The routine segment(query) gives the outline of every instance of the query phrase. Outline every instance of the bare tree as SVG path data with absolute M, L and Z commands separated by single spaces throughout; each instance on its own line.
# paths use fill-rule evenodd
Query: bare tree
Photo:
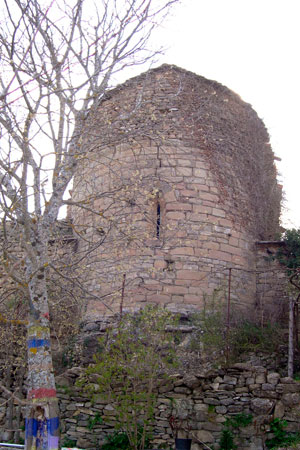
M 152 32 L 176 0 L 104 0 L 96 2 L 81 0 L 58 2 L 54 0 L 4 0 L 0 33 L 1 82 L 0 109 L 1 144 L 0 155 L 0 204 L 2 211 L 2 260 L 7 276 L 12 278 L 28 301 L 28 318 L 27 333 L 29 388 L 27 397 L 28 405 L 26 428 L 26 448 L 58 448 L 59 418 L 51 353 L 47 278 L 52 261 L 48 244 L 56 223 L 66 190 L 76 170 L 78 159 L 84 157 L 81 138 L 88 110 L 97 107 L 98 101 L 104 94 L 116 73 L 132 65 L 141 64 L 152 59 L 155 53 L 147 48 Z

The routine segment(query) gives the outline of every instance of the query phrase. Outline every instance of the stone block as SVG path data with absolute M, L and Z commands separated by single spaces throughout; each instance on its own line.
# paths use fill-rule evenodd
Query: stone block
M 222 430 L 223 426 L 219 423 L 215 423 L 211 421 L 208 421 L 203 424 L 203 429 L 209 431 L 216 432 L 220 432 Z
M 279 382 L 280 376 L 280 374 L 275 372 L 271 373 L 270 372 L 267 376 L 267 382 L 271 384 L 275 385 Z
M 296 383 L 290 384 L 285 384 L 284 383 L 283 388 L 282 392 L 285 394 L 286 393 L 300 392 L 300 384 L 295 382 Z
M 208 405 L 203 403 L 197 403 L 194 405 L 194 409 L 197 411 L 201 411 L 206 412 L 208 411 Z
M 217 208 L 213 208 L 212 211 L 212 215 L 216 216 L 217 217 L 225 218 L 226 216 L 225 211 Z
M 185 214 L 184 212 L 176 211 L 170 211 L 166 212 L 166 219 L 177 220 L 175 221 L 181 220 L 185 220 Z
M 192 270 L 180 270 L 178 271 L 177 272 L 177 277 L 178 279 L 191 280 L 200 280 L 205 276 L 208 274 L 205 272 L 198 271 Z
M 220 250 L 226 252 L 227 252 L 233 255 L 238 256 L 242 256 L 244 253 L 245 252 L 241 249 L 237 247 L 233 247 L 233 246 L 226 244 L 222 244 L 221 242 L 220 246 Z
M 283 395 L 282 394 L 281 402 L 286 406 L 294 406 L 299 404 L 300 402 L 300 394 L 298 393 L 288 393 Z
M 234 400 L 231 398 L 223 398 L 225 399 L 221 399 L 220 402 L 221 405 L 225 405 L 226 406 L 230 405 L 234 403 Z
M 166 207 L 166 211 L 192 211 L 192 205 L 188 203 L 172 202 L 171 203 L 167 203 L 165 209 Z
M 178 159 L 177 161 L 179 166 L 186 167 L 193 167 L 195 163 L 196 162 L 189 160 L 191 159 Z
M 280 401 L 278 402 L 277 402 L 275 407 L 274 414 L 274 418 L 282 418 L 284 416 L 285 412 L 285 408 L 284 404 Z
M 289 377 L 282 377 L 284 378 L 280 378 L 280 382 L 283 384 L 290 384 L 295 382 L 293 378 Z
M 194 213 L 207 214 L 212 214 L 212 208 L 208 206 L 205 206 L 193 204 L 193 211 Z
M 238 413 L 243 411 L 243 405 L 239 405 L 235 404 L 233 405 L 229 405 L 228 408 L 228 412 L 231 413 Z
M 267 383 L 263 383 L 261 387 L 262 391 L 273 391 L 274 389 L 274 385 Z
M 213 398 L 207 397 L 209 398 L 204 398 L 204 403 L 208 404 L 209 405 L 213 405 L 217 406 L 220 405 L 220 401 L 218 399 L 214 398 Z
M 239 387 L 235 389 L 236 393 L 239 394 L 244 393 L 248 393 L 249 390 L 248 387 Z
M 194 177 L 201 178 L 202 178 L 206 179 L 208 174 L 208 171 L 204 169 L 200 168 L 195 168 L 194 167 L 193 172 Z
M 213 443 L 215 440 L 213 436 L 209 431 L 203 430 L 197 430 L 195 434 L 198 439 L 202 442 L 207 443 Z
M 253 398 L 251 401 L 251 408 L 254 413 L 258 415 L 263 415 L 268 414 L 272 411 L 274 404 L 274 402 L 268 399 L 258 398 Z
M 162 269 L 166 269 L 168 265 L 168 263 L 164 260 L 156 260 L 155 259 L 154 264 L 155 269 L 161 270 Z
M 189 290 L 187 287 L 175 285 L 169 285 L 164 287 L 163 292 L 165 292 L 169 294 L 176 294 L 174 295 L 186 294 L 190 291 Z
M 203 192 L 200 194 L 200 198 L 203 200 L 206 200 L 212 202 L 214 204 L 216 204 L 218 201 L 218 196 L 215 194 Z
M 237 383 L 237 378 L 235 377 L 231 377 L 227 375 L 225 375 L 224 378 L 224 383 L 226 383 L 232 385 L 236 385 Z
M 227 409 L 226 406 L 222 405 L 218 406 L 216 406 L 216 413 L 221 414 L 225 414 L 227 413 Z
M 193 174 L 193 169 L 190 167 L 176 167 L 175 172 L 177 176 L 191 177 Z
M 209 250 L 209 258 L 215 259 L 219 261 L 223 261 L 230 262 L 232 261 L 232 255 L 228 253 L 217 250 Z
M 175 248 L 170 250 L 170 254 L 173 255 L 182 255 L 193 256 L 194 254 L 194 248 L 190 247 L 177 247 Z
M 199 194 L 197 190 L 193 189 L 185 189 L 180 192 L 180 193 L 183 197 L 188 198 L 199 197 Z

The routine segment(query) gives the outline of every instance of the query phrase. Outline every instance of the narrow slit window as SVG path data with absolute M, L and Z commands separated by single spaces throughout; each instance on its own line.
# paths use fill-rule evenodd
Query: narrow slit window
M 158 238 L 160 237 L 161 215 L 161 207 L 159 202 L 157 202 L 156 211 L 156 237 Z

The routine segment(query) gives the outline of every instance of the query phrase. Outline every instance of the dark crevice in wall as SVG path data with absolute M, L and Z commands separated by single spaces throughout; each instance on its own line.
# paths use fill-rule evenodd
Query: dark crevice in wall
M 160 236 L 161 216 L 161 207 L 159 201 L 157 202 L 156 211 L 156 236 L 159 240 Z

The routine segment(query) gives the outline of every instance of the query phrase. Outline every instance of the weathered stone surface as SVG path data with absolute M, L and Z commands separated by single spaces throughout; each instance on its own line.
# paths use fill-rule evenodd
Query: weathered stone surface
M 236 363 L 233 365 L 233 369 L 234 368 L 245 371 L 251 371 L 252 367 L 251 364 L 247 363 Z
M 284 383 L 283 388 L 282 392 L 284 393 L 287 393 L 300 392 L 300 383 L 294 383 L 292 384 L 285 384 Z
M 294 406 L 299 404 L 300 402 L 300 394 L 298 393 L 287 393 L 289 394 L 284 394 L 281 399 L 282 403 L 286 406 Z
M 208 406 L 207 404 L 199 403 L 195 403 L 194 408 L 197 412 L 197 410 L 200 411 L 207 412 L 208 410 Z
M 278 402 L 277 402 L 275 407 L 274 414 L 274 418 L 279 418 L 281 419 L 284 415 L 285 411 L 285 407 L 283 403 L 280 401 Z
M 224 383 L 231 385 L 236 385 L 237 383 L 237 379 L 236 377 L 232 377 L 225 375 L 224 378 Z
M 235 368 L 228 370 L 213 371 L 198 378 L 204 387 L 200 391 L 198 386 L 190 389 L 190 393 L 176 393 L 175 389 L 184 385 L 184 378 L 177 374 L 174 378 L 170 392 L 160 395 L 155 412 L 155 423 L 154 428 L 155 436 L 154 443 L 167 444 L 170 448 L 174 443 L 169 421 L 170 415 L 174 415 L 182 424 L 182 429 L 178 432 L 182 437 L 186 437 L 187 432 L 184 428 L 188 423 L 191 428 L 191 432 L 208 445 L 212 444 L 217 448 L 223 426 L 227 418 L 235 415 L 238 413 L 251 414 L 255 417 L 253 424 L 240 430 L 236 439 L 239 450 L 249 450 L 249 448 L 261 448 L 261 441 L 256 432 L 258 427 L 263 426 L 267 427 L 272 417 L 281 418 L 288 421 L 287 431 L 294 432 L 299 429 L 300 415 L 300 395 L 298 391 L 299 383 L 290 380 L 286 383 L 263 383 L 282 392 L 260 389 L 248 390 L 246 383 L 248 376 L 244 376 L 245 372 L 235 372 Z M 112 404 L 105 402 L 91 404 L 90 399 L 85 396 L 80 397 L 80 392 L 77 388 L 77 394 L 73 397 L 66 396 L 62 393 L 57 394 L 61 397 L 62 440 L 66 437 L 82 443 L 88 449 L 94 449 L 103 442 L 104 436 L 113 431 L 116 425 L 115 411 Z M 237 379 L 235 385 L 228 384 L 233 390 L 229 392 L 214 389 L 214 385 L 224 380 L 226 376 Z M 95 424 L 90 430 L 91 420 L 95 417 L 96 413 L 102 417 L 103 422 Z M 277 380 L 278 376 L 271 372 L 266 374 L 266 381 Z M 0 409 L 2 420 L 5 420 L 5 409 L 2 405 Z M 76 384 L 76 377 L 72 377 L 72 382 Z M 2 440 L 1 427 L 0 422 L 0 436 Z M 271 396 L 275 394 L 276 398 L 268 398 Z M 264 385 L 256 384 L 259 388 Z M 247 392 L 241 392 L 245 388 Z M 289 392 L 283 392 L 285 388 Z
M 256 376 L 255 383 L 261 384 L 266 383 L 266 377 L 264 373 L 260 373 L 262 374 L 259 374 Z
M 263 383 L 261 389 L 264 391 L 272 391 L 274 390 L 274 386 L 273 384 L 265 383 Z
M 234 403 L 234 400 L 231 398 L 224 398 L 226 399 L 221 399 L 220 402 L 221 405 L 225 405 L 226 406 L 230 405 Z
M 190 376 L 188 377 L 184 377 L 183 383 L 188 387 L 188 388 L 193 389 L 199 386 L 200 384 L 200 382 L 198 378 L 194 376 Z
M 280 378 L 280 374 L 275 372 L 271 373 L 270 372 L 267 376 L 267 381 L 268 383 L 276 385 L 279 382 Z
M 220 401 L 214 398 L 204 398 L 204 402 L 209 405 L 219 405 L 220 403 Z
M 274 402 L 268 399 L 259 398 L 255 398 L 251 400 L 251 408 L 254 413 L 258 415 L 270 414 L 271 411 L 274 405 Z
M 204 430 L 200 430 L 195 433 L 195 434 L 198 439 L 202 442 L 207 443 L 213 443 L 215 440 L 213 436 L 209 431 Z
M 256 297 L 256 289 L 267 305 L 271 300 L 265 281 L 252 276 L 256 266 L 256 253 L 262 263 L 266 248 L 256 251 L 255 241 L 272 236 L 279 226 L 280 189 L 277 185 L 273 151 L 268 144 L 268 133 L 254 111 L 235 94 L 220 85 L 173 66 L 162 66 L 127 82 L 107 95 L 88 117 L 82 139 L 83 152 L 93 157 L 79 159 L 72 195 L 75 204 L 89 197 L 96 212 L 105 209 L 105 219 L 111 216 L 120 227 L 114 227 L 114 239 L 107 239 L 101 244 L 103 258 L 96 258 L 87 265 L 86 276 L 96 296 L 119 289 L 119 254 L 126 262 L 126 270 L 132 279 L 140 279 L 140 284 L 125 290 L 123 310 L 130 310 L 149 302 L 161 303 L 178 309 L 191 307 L 201 311 L 203 304 L 203 293 L 210 295 L 224 284 L 224 269 L 232 266 L 245 269 L 234 273 L 232 288 L 243 305 L 253 305 Z M 105 225 L 102 214 L 92 216 L 74 205 L 68 209 L 76 229 L 84 228 L 92 242 Z M 98 301 L 88 302 L 86 332 L 94 332 L 92 321 L 105 315 L 105 309 Z M 156 235 L 156 200 L 161 202 L 161 236 Z M 119 302 L 113 293 L 108 299 L 112 309 L 119 312 Z M 125 225 L 135 228 L 129 243 L 123 235 Z M 271 276 L 274 285 L 284 285 L 277 272 Z M 111 203 L 110 186 L 115 186 L 118 194 Z M 96 280 L 90 272 L 94 262 Z M 238 370 L 251 369 L 247 366 L 234 367 Z M 190 287 L 199 288 L 197 292 L 189 292 Z M 79 252 L 86 244 L 79 242 Z M 144 94 L 137 100 L 138 93 Z
M 220 405 L 221 406 L 216 406 L 216 413 L 221 414 L 226 414 L 227 410 L 226 406 Z
M 294 382 L 293 378 L 289 377 L 282 377 L 284 378 L 280 378 L 280 382 L 284 384 L 290 384 L 294 383 Z

